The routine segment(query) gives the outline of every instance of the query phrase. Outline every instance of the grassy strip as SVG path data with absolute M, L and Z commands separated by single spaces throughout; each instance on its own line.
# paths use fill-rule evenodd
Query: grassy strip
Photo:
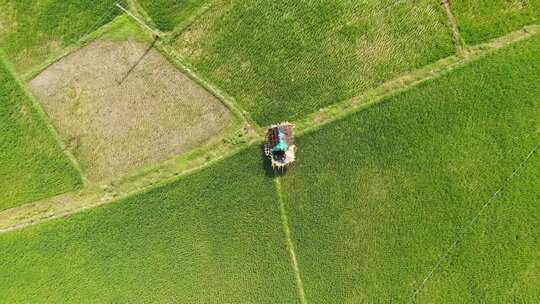
M 537 23 L 540 17 L 540 0 L 530 0 L 526 1 L 516 0 L 484 0 L 480 1 L 460 0 L 452 0 L 451 2 L 454 14 L 457 20 L 458 27 L 462 37 L 468 44 L 477 44 L 503 35 L 529 24 Z
M 279 177 L 275 177 L 274 180 L 275 185 L 275 189 L 277 193 L 277 197 L 279 202 L 281 218 L 286 240 L 292 267 L 295 274 L 296 284 L 300 301 L 301 304 L 307 304 L 305 293 L 302 280 L 299 266 L 297 260 L 293 242 L 292 243 L 291 233 L 289 225 L 289 220 L 285 208 L 285 204 L 283 199 L 283 195 L 281 183 Z
M 0 55 L 0 131 L 2 138 L 0 145 L 0 192 L 3 196 L 0 200 L 0 210 L 14 207 L 25 203 L 73 190 L 79 187 L 82 183 L 81 176 L 70 160 L 58 145 L 57 140 L 44 120 L 44 114 L 36 108 L 31 96 L 29 96 L 17 79 L 12 76 L 11 72 Z
M 308 302 L 332 303 L 391 302 L 407 302 L 438 258 L 450 245 L 463 226 L 473 217 L 529 152 L 540 140 L 540 107 L 538 101 L 540 86 L 537 80 L 540 69 L 540 37 L 536 36 L 491 54 L 441 78 L 426 82 L 402 94 L 391 97 L 388 101 L 298 138 L 297 164 L 282 179 L 288 216 Z M 522 201 L 531 200 L 538 196 L 538 187 L 531 187 L 529 192 L 516 194 Z M 525 238 L 519 242 L 525 247 L 535 248 L 534 239 Z M 520 273 L 507 272 L 510 281 L 520 279 Z M 508 233 L 501 231 L 500 238 L 509 239 L 514 237 L 509 228 Z M 530 211 L 526 205 L 524 210 L 516 210 L 519 214 Z M 528 253 L 518 259 L 523 261 L 530 257 Z M 442 291 L 453 287 L 438 285 Z
M 466 52 L 466 46 L 465 42 L 461 36 L 458 27 L 455 17 L 452 11 L 450 0 L 442 0 L 442 5 L 443 5 L 447 15 L 448 20 L 448 24 L 452 32 L 452 34 L 457 54 L 459 54 L 463 55 L 464 52 Z
M 281 227 L 278 205 L 273 183 L 261 169 L 261 158 L 258 149 L 252 148 L 220 164 L 145 194 L 68 218 L 0 236 L 0 266 L 0 302 L 38 302 L 44 299 L 53 302 L 87 302 L 90 298 L 93 303 L 124 302 L 189 303 L 297 303 L 293 274 L 288 261 L 288 254 Z
M 0 0 L 0 16 L 6 23 L 5 30 L 0 31 L 0 43 L 3 47 L 8 59 L 13 63 L 17 72 L 23 74 L 33 70 L 56 54 L 63 53 L 64 48 L 76 43 L 84 36 L 110 21 L 122 12 L 113 8 L 114 0 L 84 1 L 86 0 L 68 1 L 58 0 L 40 1 L 24 0 L 18 1 Z
M 186 58 L 199 73 L 229 93 L 249 112 L 258 124 L 267 125 L 283 120 L 295 120 L 321 108 L 357 95 L 405 72 L 448 56 L 453 52 L 452 40 L 444 11 L 437 0 L 405 1 L 354 1 L 350 2 L 307 1 L 215 1 L 209 11 L 199 18 L 178 37 L 174 45 L 181 55 Z

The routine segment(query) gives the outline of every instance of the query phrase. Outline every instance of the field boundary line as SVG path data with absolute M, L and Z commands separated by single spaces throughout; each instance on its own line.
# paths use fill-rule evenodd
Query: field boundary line
M 155 46 L 158 51 L 164 56 L 178 69 L 196 83 L 218 99 L 236 116 L 242 120 L 259 135 L 262 136 L 263 130 L 251 117 L 249 113 L 240 106 L 235 100 L 235 99 L 217 86 L 206 79 L 203 76 L 196 72 L 195 68 L 190 65 L 187 60 L 177 53 L 175 50 L 162 40 L 158 40 Z M 157 29 L 153 28 L 149 25 L 145 24 L 142 29 L 153 34 L 158 33 L 161 35 L 166 35 Z M 134 15 L 125 14 L 135 19 L 135 15 L 140 14 L 136 11 Z M 136 19 L 138 23 L 143 22 L 148 20 Z M 130 0 L 135 3 L 135 0 Z M 128 10 L 132 14 L 134 13 Z
M 158 28 L 155 22 L 146 11 L 142 6 L 139 1 L 135 0 L 126 0 L 127 7 L 130 12 L 131 13 L 140 18 L 147 23 L 149 23 L 146 25 L 151 25 L 152 30 L 157 32 L 162 36 L 166 33 L 164 33 Z
M 501 185 L 482 206 L 480 210 L 475 215 L 467 224 L 460 229 L 457 236 L 443 254 L 439 256 L 434 265 L 427 274 L 418 288 L 414 290 L 411 302 L 415 302 L 418 294 L 423 291 L 427 283 L 433 276 L 436 270 L 440 268 L 442 264 L 448 257 L 452 251 L 463 239 L 465 235 L 473 231 L 473 226 L 488 207 L 490 207 L 492 204 L 509 185 L 514 178 L 523 168 L 525 168 L 528 162 L 531 158 L 540 148 L 540 141 L 534 147 L 513 171 L 510 175 L 505 178 Z
M 65 143 L 52 123 L 49 117 L 35 97 L 29 90 L 25 83 L 18 76 L 14 71 L 11 66 L 9 62 L 3 56 L 2 52 L 0 52 L 0 61 L 7 67 L 8 71 L 11 75 L 19 87 L 23 92 L 28 99 L 31 107 L 35 110 L 40 120 L 44 123 L 48 133 L 52 136 L 56 144 L 62 152 L 68 159 L 73 167 L 77 172 L 80 178 L 83 187 L 88 186 L 88 180 L 78 160 L 71 152 L 68 148 L 67 144 Z
M 196 75 L 188 74 L 179 67 L 177 62 L 163 54 L 178 69 L 218 99 L 233 113 L 234 123 L 226 133 L 233 141 L 238 131 L 244 135 L 244 141 L 232 146 L 228 143 L 214 143 L 210 146 L 203 146 L 201 150 L 195 150 L 186 154 L 172 155 L 169 159 L 121 176 L 92 183 L 83 183 L 83 187 L 57 196 L 42 199 L 5 210 L 0 211 L 0 233 L 15 230 L 31 225 L 66 216 L 94 207 L 112 202 L 173 182 L 180 177 L 207 167 L 248 147 L 261 142 L 262 138 L 243 116 L 241 112 L 220 95 L 218 90 L 213 91 L 209 89 L 210 84 L 205 82 L 201 85 L 202 79 L 193 79 Z M 70 54 L 107 31 L 113 22 L 104 25 L 74 45 L 60 57 L 55 58 L 56 61 Z M 78 159 L 72 158 L 78 165 Z M 122 14 L 116 18 L 128 15 Z M 145 32 L 144 27 L 138 26 Z M 119 7 L 112 7 L 113 11 Z M 69 150 L 64 152 L 71 154 Z M 26 91 L 27 95 L 33 96 Z
M 212 83 L 208 81 L 202 76 L 181 56 L 169 46 L 159 41 L 156 45 L 157 49 L 179 69 L 183 73 L 218 99 L 236 116 L 237 116 L 249 125 L 259 136 L 263 135 L 263 128 L 253 120 L 248 112 L 243 109 L 235 100 L 235 99 L 219 88 Z
M 456 49 L 458 55 L 465 53 L 467 51 L 467 47 L 465 42 L 461 36 L 455 17 L 452 10 L 450 0 L 442 0 L 442 6 L 444 7 L 448 20 L 448 25 L 450 28 Z
M 112 14 L 117 7 L 113 4 L 113 9 L 109 10 L 101 15 L 96 23 L 85 32 L 80 38 L 73 42 L 66 45 L 63 49 L 56 53 L 51 55 L 46 58 L 45 62 L 38 65 L 30 70 L 26 72 L 21 74 L 21 78 L 25 81 L 30 81 L 46 69 L 70 54 L 75 52 L 94 40 L 119 16 L 117 16 L 110 21 L 100 26 L 98 25 L 102 22 Z M 120 2 L 118 0 L 115 4 Z
M 503 36 L 482 44 L 469 48 L 467 52 L 461 56 L 456 54 L 439 60 L 435 62 L 419 68 L 411 72 L 388 81 L 375 88 L 366 91 L 356 96 L 341 102 L 322 108 L 318 111 L 310 114 L 306 117 L 293 122 L 296 126 L 297 134 L 301 135 L 313 132 L 330 123 L 341 120 L 364 109 L 386 101 L 392 96 L 401 93 L 419 85 L 433 79 L 441 77 L 456 69 L 464 66 L 495 51 L 513 44 L 520 41 L 530 38 L 540 33 L 540 26 L 536 25 L 529 25 Z
M 46 222 L 51 220 L 66 217 L 90 209 L 104 205 L 117 202 L 124 199 L 146 193 L 155 189 L 175 182 L 211 166 L 216 163 L 233 156 L 256 144 L 260 143 L 260 139 L 253 139 L 252 141 L 237 146 L 225 154 L 221 154 L 197 166 L 185 170 L 179 173 L 173 173 L 156 181 L 151 181 L 139 188 L 128 190 L 121 193 L 107 190 L 108 184 L 97 184 L 90 187 L 37 201 L 25 204 L 12 208 L 0 211 L 0 234 L 18 230 L 30 226 Z M 167 164 L 162 164 L 162 166 L 167 166 Z M 174 163 L 174 160 L 168 161 Z
M 301 304 L 307 304 L 303 283 L 300 272 L 299 266 L 296 255 L 295 250 L 294 244 L 292 240 L 288 217 L 286 213 L 285 206 L 280 178 L 275 176 L 274 180 L 277 196 L 279 203 L 280 207 L 281 219 L 291 262 L 291 265 L 295 274 L 297 289 Z
M 213 5 L 213 0 L 209 0 L 207 4 L 204 5 L 183 22 L 177 25 L 170 33 L 170 39 L 173 41 L 177 38 L 189 27 L 193 24 L 200 18 L 208 12 L 209 10 Z

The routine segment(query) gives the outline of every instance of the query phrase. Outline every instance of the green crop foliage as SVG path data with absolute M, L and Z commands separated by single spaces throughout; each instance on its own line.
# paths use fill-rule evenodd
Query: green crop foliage
M 56 303 L 296 303 L 297 297 L 293 272 L 291 268 L 273 182 L 261 170 L 261 150 L 257 147 L 174 183 L 138 196 L 67 218 L 0 236 L 0 303 L 37 303 L 44 301 Z
M 501 36 L 511 31 L 519 29 L 526 25 L 538 22 L 540 17 L 540 0 L 453 0 L 451 3 L 453 11 L 458 23 L 458 28 L 462 36 L 467 43 L 476 44 L 494 38 Z
M 139 0 L 140 4 L 152 19 L 159 29 L 165 31 L 171 31 L 178 25 L 186 21 L 196 13 L 200 9 L 209 4 L 212 0 Z
M 315 303 L 407 303 L 439 257 L 447 250 L 460 231 L 505 181 L 540 140 L 540 82 L 540 36 L 490 55 L 439 79 L 425 83 L 375 106 L 298 139 L 297 163 L 282 180 L 290 223 L 308 302 Z M 495 286 L 531 284 L 528 279 L 538 273 L 538 233 L 534 232 L 539 223 L 537 212 L 528 217 L 526 222 L 512 220 L 495 230 L 485 230 L 485 235 L 466 235 L 467 257 L 474 255 L 475 238 L 480 237 L 493 244 L 521 246 L 506 252 L 507 259 L 496 257 L 497 264 L 491 264 L 490 252 L 485 242 L 476 259 L 457 259 L 444 273 L 436 272 L 435 277 L 453 273 L 452 277 L 437 284 L 437 296 L 425 303 L 444 303 L 445 290 L 451 290 L 467 303 L 511 303 L 514 297 L 531 298 L 536 294 L 518 294 L 522 292 L 533 292 L 539 288 L 518 288 L 480 293 Z M 538 200 L 538 161 L 528 164 L 536 177 L 521 186 L 518 179 L 510 185 L 507 199 L 496 202 L 505 210 L 504 203 L 516 198 L 514 214 L 532 213 Z M 463 268 L 484 269 L 486 273 L 459 277 Z M 502 216 L 493 223 L 483 216 L 479 230 L 503 222 Z M 463 278 L 458 287 L 452 285 Z M 501 295 L 495 302 L 493 294 Z M 491 269 L 499 266 L 507 269 Z
M 0 0 L 0 44 L 9 59 L 13 64 L 17 72 L 27 72 L 48 61 L 51 57 L 59 54 L 67 46 L 75 43 L 81 38 L 108 22 L 122 12 L 114 6 L 115 0 L 101 0 L 97 1 L 79 0 L 46 0 L 42 1 L 26 0 Z
M 540 235 L 537 228 L 540 224 L 538 212 L 540 171 L 540 155 L 536 155 L 511 183 L 506 191 L 482 215 L 470 236 L 466 237 L 441 267 L 437 273 L 418 297 L 418 303 L 540 303 L 540 285 L 537 278 L 540 274 L 539 261 Z
M 453 50 L 445 13 L 437 0 L 404 1 L 396 2 L 392 0 L 378 1 L 298 1 L 266 0 L 260 1 L 242 0 L 238 1 L 215 1 L 210 9 L 183 32 L 176 40 L 175 47 L 202 74 L 234 97 L 253 117 L 259 124 L 266 125 L 284 120 L 295 120 L 328 105 L 345 100 L 401 74 L 451 54 Z
M 80 176 L 58 146 L 54 138 L 49 132 L 45 124 L 33 106 L 27 95 L 10 73 L 4 62 L 0 59 L 0 206 L 0 210 L 2 210 L 36 200 L 69 191 L 78 187 L 81 183 Z

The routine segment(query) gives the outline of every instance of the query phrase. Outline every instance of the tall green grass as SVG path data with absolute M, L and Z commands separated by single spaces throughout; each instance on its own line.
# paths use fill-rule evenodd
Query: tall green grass
M 454 52 L 444 11 L 437 0 L 403 1 L 324 1 L 242 0 L 238 1 L 215 1 L 209 11 L 199 18 L 177 38 L 175 48 L 186 57 L 198 71 L 229 93 L 249 112 L 258 123 L 266 125 L 283 120 L 295 120 L 328 105 L 345 100 L 396 76 L 446 56 Z
M 442 78 L 426 83 L 348 118 L 297 139 L 297 163 L 282 180 L 290 223 L 308 302 L 313 303 L 406 303 L 411 300 L 412 294 L 459 233 L 540 140 L 540 82 L 540 36 L 481 59 Z M 493 226 L 485 216 L 475 235 L 467 237 L 466 258 L 453 260 L 452 266 L 443 273 L 435 272 L 434 277 L 452 274 L 451 278 L 437 283 L 433 303 L 445 303 L 445 289 L 473 303 L 510 303 L 515 298 L 534 298 L 537 288 L 511 289 L 479 293 L 494 286 L 526 285 L 537 269 L 538 234 L 530 231 L 538 227 L 538 217 L 532 214 L 525 223 L 518 220 L 505 221 L 502 215 L 495 222 L 506 226 L 491 230 L 481 230 Z M 516 216 L 533 211 L 540 189 L 538 185 L 538 161 L 529 163 L 532 180 L 517 180 L 509 186 L 510 195 L 503 201 L 497 200 L 498 204 L 520 199 L 511 205 Z M 516 246 L 522 249 L 506 250 L 506 259 L 498 257 L 483 262 L 494 253 L 487 248 L 488 243 L 498 247 Z M 471 274 L 458 286 L 452 285 L 464 277 L 463 269 L 490 271 L 483 274 Z M 475 240 L 478 236 L 485 240 L 474 259 L 466 259 L 475 255 Z M 510 206 L 498 205 L 506 211 L 510 212 Z
M 202 8 L 209 4 L 213 0 L 139 0 L 140 4 L 152 19 L 159 29 L 165 31 L 172 31 L 176 26 L 185 22 Z
M 45 0 L 41 1 L 25 0 L 0 0 L 0 44 L 9 59 L 13 64 L 17 72 L 26 73 L 46 62 L 50 57 L 61 53 L 63 48 L 76 42 L 85 35 L 97 29 L 102 25 L 108 22 L 122 12 L 114 6 L 115 0 L 100 0 L 96 1 L 78 0 Z
M 540 0 L 478 0 L 474 1 L 466 0 L 454 0 L 450 2 L 458 24 L 458 28 L 462 36 L 467 43 L 474 44 L 480 43 L 500 36 L 529 24 L 538 23 L 540 16 Z
M 0 303 L 37 303 L 41 302 L 60 303 L 297 303 L 297 298 L 293 272 L 289 260 L 273 182 L 261 170 L 260 151 L 257 147 L 174 183 L 138 196 L 67 218 L 0 236 Z
M 40 116 L 33 107 L 29 98 L 11 74 L 0 57 L 0 210 L 20 205 L 25 203 L 76 189 L 81 183 L 79 173 L 74 169 L 69 160 L 62 152 Z

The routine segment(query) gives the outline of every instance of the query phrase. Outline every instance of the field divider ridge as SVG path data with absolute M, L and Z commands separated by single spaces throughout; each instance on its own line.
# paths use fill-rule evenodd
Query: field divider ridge
M 467 46 L 465 42 L 461 36 L 455 17 L 452 11 L 450 0 L 442 0 L 442 5 L 446 13 L 448 20 L 448 25 L 450 28 L 456 49 L 458 55 L 464 55 L 467 51 Z
M 30 102 L 30 106 L 34 109 L 39 117 L 45 125 L 49 134 L 53 137 L 56 144 L 60 149 L 64 155 L 68 158 L 71 164 L 78 173 L 82 183 L 83 187 L 87 186 L 89 182 L 79 162 L 69 149 L 67 144 L 64 141 L 51 121 L 49 117 L 35 97 L 29 90 L 24 81 L 22 81 L 14 71 L 8 61 L 4 59 L 2 52 L 0 52 L 0 61 L 2 61 L 7 68 L 9 72 L 15 80 L 16 83 L 24 93 Z
M 160 39 L 155 44 L 156 49 L 163 55 L 177 68 L 188 77 L 222 102 L 233 114 L 242 120 L 247 123 L 248 127 L 252 129 L 260 136 L 264 134 L 263 129 L 251 118 L 250 114 L 237 103 L 234 98 L 200 75 L 190 64 L 169 45 L 167 40 L 164 41 Z M 142 29 L 153 34 L 158 34 L 161 36 L 168 36 L 150 24 L 148 24 L 151 20 L 146 13 L 142 13 L 138 10 L 143 10 L 135 0 L 130 0 L 131 5 L 130 10 L 123 9 L 127 15 L 135 19 L 139 23 L 143 23 Z M 132 12 L 131 10 L 134 6 L 138 11 Z
M 532 37 L 540 33 L 540 25 L 530 25 L 501 37 L 497 38 L 485 43 L 469 48 L 467 52 L 461 55 L 454 55 L 441 59 L 434 63 L 425 66 L 386 82 L 373 89 L 368 90 L 359 95 L 338 103 L 331 105 L 311 114 L 304 118 L 293 122 L 296 126 L 298 136 L 299 135 L 310 133 L 315 131 L 326 125 L 336 121 L 341 120 L 357 112 L 377 104 L 387 101 L 389 97 L 408 90 L 430 80 L 435 79 L 447 74 L 452 71 L 489 54 L 497 50 L 518 42 Z
M 245 110 L 228 94 L 207 80 L 198 73 L 196 71 L 190 64 L 171 47 L 159 41 L 156 44 L 156 48 L 183 73 L 218 99 L 236 116 L 242 120 L 260 137 L 264 135 L 263 128 L 252 119 L 249 113 Z
M 234 146 L 229 150 L 208 160 L 204 155 L 205 162 L 178 173 L 174 158 L 160 165 L 161 170 L 151 171 L 148 175 L 157 174 L 157 178 L 147 178 L 147 176 L 136 177 L 134 181 L 129 176 L 123 185 L 111 186 L 110 181 L 91 185 L 78 191 L 71 192 L 0 211 L 0 234 L 21 229 L 26 227 L 69 216 L 86 210 L 122 200 L 127 198 L 146 193 L 152 190 L 169 184 L 196 173 L 218 162 L 231 157 L 252 146 L 262 142 L 258 139 L 253 139 L 249 142 Z
M 444 253 L 439 256 L 433 266 L 424 278 L 419 286 L 413 292 L 411 303 L 414 303 L 418 294 L 422 292 L 428 282 L 433 276 L 436 271 L 440 268 L 442 264 L 449 256 L 451 252 L 452 252 L 468 233 L 473 232 L 473 227 L 485 210 L 493 204 L 493 203 L 508 186 L 523 168 L 525 168 L 528 162 L 532 157 L 540 148 L 540 141 L 533 148 L 513 171 L 509 176 L 507 176 L 499 187 L 489 198 L 471 220 L 459 230 L 458 234 Z
M 288 250 L 291 262 L 291 266 L 294 271 L 298 294 L 301 304 L 307 304 L 303 283 L 299 266 L 296 255 L 294 244 L 292 240 L 290 227 L 289 226 L 289 220 L 286 212 L 285 205 L 282 188 L 281 184 L 280 177 L 275 177 L 274 180 L 277 196 L 279 202 L 281 218 L 282 223 Z

